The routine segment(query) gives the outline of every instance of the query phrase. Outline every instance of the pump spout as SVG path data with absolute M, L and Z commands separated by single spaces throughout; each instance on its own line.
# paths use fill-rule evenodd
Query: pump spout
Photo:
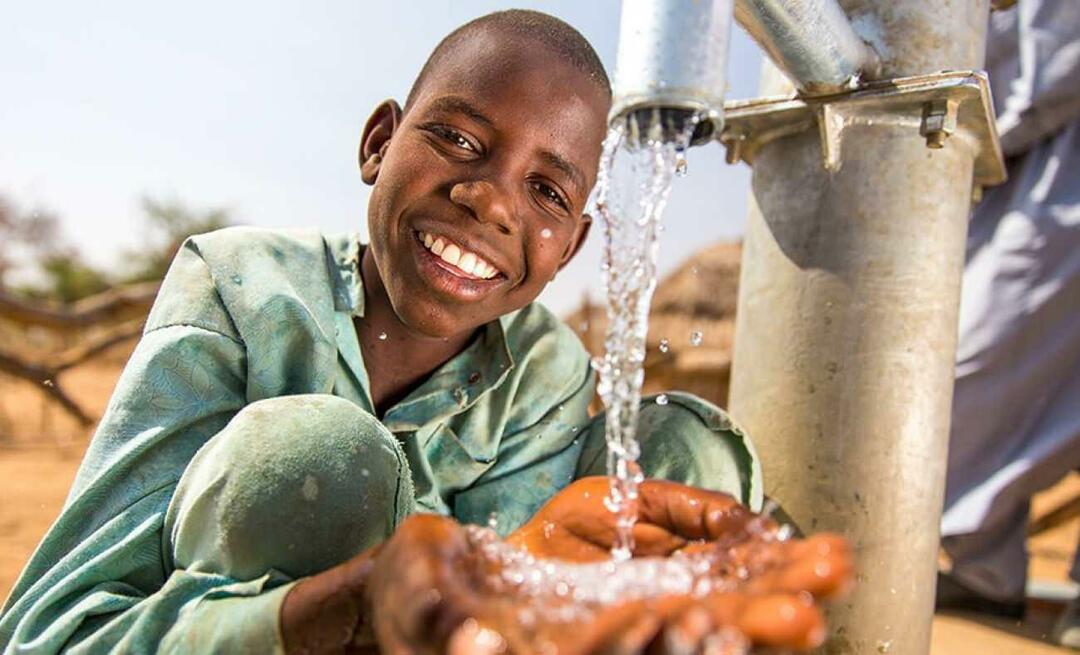
M 701 118 L 694 128 L 691 145 L 702 144 L 719 134 L 722 127 L 728 45 L 733 12 L 733 0 L 623 0 L 610 122 L 629 121 L 637 130 L 654 134 L 658 131 L 668 140 L 687 129 L 690 121 Z
M 794 82 L 803 95 L 828 95 L 855 88 L 861 79 L 875 77 L 881 68 L 878 54 L 855 31 L 837 0 L 735 0 L 735 19 Z

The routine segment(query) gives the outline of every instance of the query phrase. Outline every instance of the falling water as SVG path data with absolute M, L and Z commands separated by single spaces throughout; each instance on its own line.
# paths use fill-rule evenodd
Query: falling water
M 629 560 L 633 547 L 632 531 L 637 515 L 638 486 L 643 476 L 637 461 L 640 451 L 636 436 L 650 301 L 656 286 L 660 220 L 675 176 L 686 172 L 685 152 L 700 117 L 693 117 L 674 131 L 661 120 L 658 109 L 640 122 L 638 112 L 613 125 L 606 138 L 597 185 L 597 210 L 601 218 L 605 237 L 603 264 L 608 320 L 604 356 L 597 366 L 600 374 L 599 392 L 606 409 L 607 470 L 611 480 L 610 494 L 605 500 L 608 508 L 617 515 L 617 533 L 612 552 L 615 561 Z M 627 162 L 630 168 L 619 168 Z

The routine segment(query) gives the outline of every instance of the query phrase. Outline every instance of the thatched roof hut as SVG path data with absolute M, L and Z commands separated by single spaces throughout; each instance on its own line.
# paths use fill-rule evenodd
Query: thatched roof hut
M 645 393 L 653 393 L 665 390 L 690 391 L 722 406 L 726 404 L 730 371 L 741 247 L 740 243 L 721 242 L 708 247 L 689 258 L 676 270 L 660 281 L 654 295 L 651 311 L 646 362 Z M 586 302 L 566 319 L 568 324 L 578 332 L 589 351 L 595 355 L 603 353 L 603 340 L 607 322 L 603 304 Z M 700 346 L 691 345 L 696 331 L 701 334 Z M 661 340 L 667 341 L 667 352 L 661 348 Z

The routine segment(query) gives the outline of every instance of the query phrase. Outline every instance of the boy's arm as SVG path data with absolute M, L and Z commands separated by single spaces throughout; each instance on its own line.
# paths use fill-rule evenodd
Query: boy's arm
M 277 612 L 286 588 L 273 589 L 285 581 L 272 575 L 245 581 L 174 569 L 162 523 L 176 484 L 195 451 L 230 420 L 246 401 L 246 351 L 220 301 L 198 252 L 189 244 L 180 252 L 160 293 L 145 334 L 126 367 L 85 458 L 63 511 L 35 552 L 6 603 L 0 622 L 0 652 L 153 652 L 272 651 L 278 647 Z

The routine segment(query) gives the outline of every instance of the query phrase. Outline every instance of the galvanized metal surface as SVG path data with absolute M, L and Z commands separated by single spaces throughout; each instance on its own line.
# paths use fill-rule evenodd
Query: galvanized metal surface
M 746 118 L 773 125 L 767 138 L 742 135 L 753 166 L 753 195 L 746 237 L 737 317 L 731 399 L 732 413 L 752 434 L 763 461 L 767 490 L 806 531 L 833 530 L 849 536 L 857 550 L 857 585 L 850 597 L 831 609 L 827 653 L 921 655 L 928 653 L 952 388 L 959 294 L 968 216 L 980 140 L 967 131 L 972 119 L 958 101 L 955 132 L 939 150 L 928 146 L 930 133 L 950 127 L 947 115 L 926 122 L 919 102 L 890 119 L 853 117 L 812 104 L 776 106 Z M 875 25 L 874 46 L 882 57 L 882 74 L 897 78 L 980 68 L 988 9 L 987 0 L 841 0 L 855 27 Z M 786 111 L 793 123 L 769 122 Z M 843 127 L 822 135 L 821 124 Z
M 795 82 L 804 95 L 830 94 L 855 87 L 863 77 L 875 77 L 880 69 L 877 54 L 855 31 L 836 0 L 736 0 L 735 19 L 766 52 Z
M 869 83 L 854 92 L 832 96 L 808 99 L 784 97 L 760 98 L 725 103 L 725 128 L 718 138 L 729 150 L 729 161 L 744 161 L 753 165 L 755 153 L 772 140 L 809 129 L 817 129 L 822 141 L 823 163 L 827 169 L 837 169 L 843 165 L 843 133 L 849 125 L 860 123 L 872 125 L 890 123 L 909 126 L 909 138 L 926 141 L 936 126 L 942 139 L 934 143 L 947 148 L 951 137 L 966 139 L 975 146 L 974 182 L 980 186 L 992 186 L 1005 182 L 1006 171 L 994 121 L 989 82 L 982 71 L 953 71 Z M 935 118 L 934 107 L 946 110 L 952 106 L 951 122 L 946 111 L 939 124 L 927 122 L 927 118 Z
M 726 88 L 726 73 L 733 0 L 623 0 L 616 70 L 613 85 L 612 120 L 637 110 L 649 108 L 681 109 L 704 113 L 705 131 L 719 133 L 722 124 L 723 100 Z

